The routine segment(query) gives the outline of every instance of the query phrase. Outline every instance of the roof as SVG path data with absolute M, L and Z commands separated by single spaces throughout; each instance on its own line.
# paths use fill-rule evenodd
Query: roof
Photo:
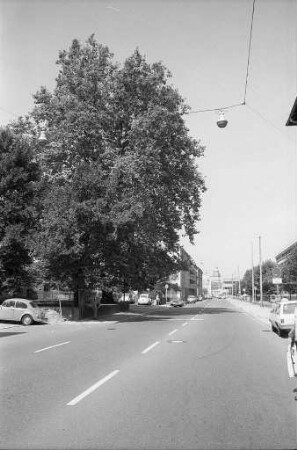
M 286 123 L 286 126 L 292 126 L 297 125 L 297 96 L 295 100 L 295 101 L 288 119 Z
M 287 257 L 297 246 L 297 241 L 295 242 L 277 254 L 275 258 L 277 258 L 276 259 L 278 263 L 280 259 L 283 258 Z

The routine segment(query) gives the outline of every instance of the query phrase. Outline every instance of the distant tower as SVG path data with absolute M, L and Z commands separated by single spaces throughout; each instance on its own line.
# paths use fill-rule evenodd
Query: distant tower
M 216 268 L 213 272 L 213 273 L 211 277 L 211 291 L 212 295 L 217 295 L 222 290 L 223 286 L 223 284 L 221 274 L 218 268 Z

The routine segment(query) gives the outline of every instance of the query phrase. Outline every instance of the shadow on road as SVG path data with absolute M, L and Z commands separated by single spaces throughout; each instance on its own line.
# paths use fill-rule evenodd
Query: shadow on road
M 98 320 L 107 321 L 128 322 L 137 322 L 158 321 L 175 320 L 173 319 L 187 320 L 186 316 L 205 315 L 212 314 L 210 315 L 229 313 L 242 314 L 242 312 L 228 307 L 202 307 L 195 306 L 191 307 L 171 308 L 166 308 L 150 306 L 146 307 L 139 307 L 135 306 L 130 308 L 130 311 L 103 317 Z
M 2 337 L 6 337 L 14 335 L 27 334 L 24 332 L 12 332 L 0 331 L 0 338 Z

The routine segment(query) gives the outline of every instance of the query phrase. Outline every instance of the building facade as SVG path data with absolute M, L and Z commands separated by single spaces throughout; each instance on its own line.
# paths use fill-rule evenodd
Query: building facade
M 182 248 L 181 253 L 182 260 L 188 264 L 188 270 L 183 270 L 170 276 L 167 281 L 167 301 L 178 299 L 186 301 L 189 295 L 193 295 L 198 297 L 202 296 L 203 292 L 203 282 L 202 284 L 203 271 L 196 264 L 189 254 Z
M 276 261 L 279 266 L 282 266 L 290 255 L 297 249 L 297 241 L 287 247 L 283 250 L 275 257 Z

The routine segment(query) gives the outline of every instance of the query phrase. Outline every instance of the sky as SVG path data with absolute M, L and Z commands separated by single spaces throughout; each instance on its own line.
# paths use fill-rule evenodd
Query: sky
M 0 0 L 0 126 L 4 126 L 19 116 L 28 113 L 33 107 L 33 95 L 43 84 L 50 90 L 54 89 L 57 72 L 56 62 L 60 50 L 68 49 L 73 39 L 79 39 L 83 44 L 93 32 L 97 41 L 108 46 L 117 61 L 121 63 L 138 48 L 150 64 L 161 60 L 173 75 L 171 81 L 193 111 L 222 108 L 242 103 L 245 97 L 246 104 L 224 110 L 228 125 L 223 129 L 217 128 L 218 111 L 191 113 L 185 119 L 190 135 L 205 146 L 204 157 L 198 160 L 199 169 L 205 179 L 207 191 L 202 197 L 201 218 L 197 225 L 199 232 L 192 245 L 185 237 L 182 241 L 183 246 L 205 273 L 210 274 L 217 267 L 224 277 L 241 276 L 252 266 L 252 252 L 254 265 L 259 264 L 259 249 L 261 245 L 262 260 L 274 259 L 277 253 L 297 240 L 297 127 L 285 127 L 286 122 L 297 94 L 297 0 L 256 0 L 253 21 L 252 14 L 253 0 L 102 0 L 98 1 L 46 0 Z M 252 22 L 251 52 L 248 47 Z

